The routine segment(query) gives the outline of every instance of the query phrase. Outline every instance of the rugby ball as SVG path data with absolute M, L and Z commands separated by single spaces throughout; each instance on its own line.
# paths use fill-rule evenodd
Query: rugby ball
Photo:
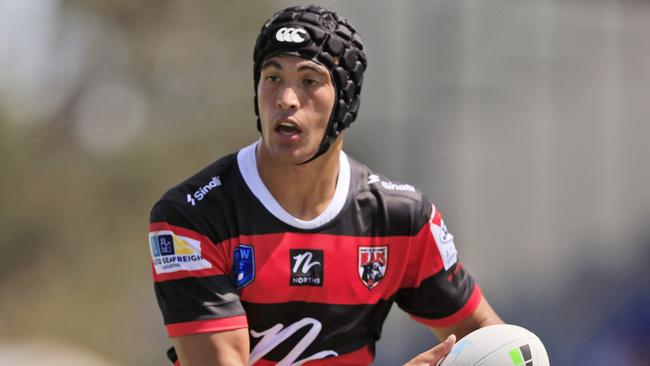
M 518 326 L 506 324 L 499 324 L 478 329 L 458 341 L 447 356 L 437 366 L 549 366 L 549 359 L 543 344 L 536 335 L 524 328 Z

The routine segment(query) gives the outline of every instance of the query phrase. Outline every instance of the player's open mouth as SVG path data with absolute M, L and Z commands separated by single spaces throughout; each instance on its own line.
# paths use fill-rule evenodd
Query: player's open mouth
M 288 122 L 282 122 L 276 126 L 275 131 L 284 136 L 285 136 L 289 137 L 298 135 L 302 132 L 301 131 L 294 123 Z

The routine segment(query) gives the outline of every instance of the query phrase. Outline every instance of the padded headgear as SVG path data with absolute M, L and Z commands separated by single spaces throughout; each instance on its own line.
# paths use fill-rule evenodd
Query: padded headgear
M 355 120 L 359 109 L 362 81 L 367 62 L 361 37 L 347 20 L 335 12 L 315 5 L 290 7 L 278 12 L 263 25 L 254 49 L 254 105 L 257 118 L 257 128 L 261 132 L 257 91 L 262 64 L 265 59 L 280 54 L 291 54 L 320 63 L 329 70 L 335 89 L 335 101 L 326 132 L 317 153 L 303 164 L 312 160 L 325 153 L 341 132 Z

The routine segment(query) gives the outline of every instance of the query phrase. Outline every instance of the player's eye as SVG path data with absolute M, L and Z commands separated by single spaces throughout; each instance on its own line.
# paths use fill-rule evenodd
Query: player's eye
M 277 82 L 279 79 L 279 77 L 275 75 L 269 75 L 265 77 L 265 80 L 267 80 L 273 83 Z
M 307 78 L 303 80 L 303 84 L 307 86 L 311 86 L 318 85 L 318 81 L 314 79 Z

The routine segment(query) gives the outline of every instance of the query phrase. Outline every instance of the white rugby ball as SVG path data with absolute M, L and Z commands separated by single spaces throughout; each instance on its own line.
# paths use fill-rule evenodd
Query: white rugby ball
M 549 366 L 549 359 L 543 344 L 536 335 L 524 328 L 518 326 L 506 324 L 500 324 L 481 328 L 467 335 L 456 343 L 449 354 L 437 365 L 442 366 Z

